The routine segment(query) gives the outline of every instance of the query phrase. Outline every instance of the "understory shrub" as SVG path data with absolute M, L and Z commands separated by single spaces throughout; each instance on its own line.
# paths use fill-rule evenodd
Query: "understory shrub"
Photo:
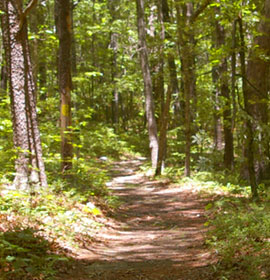
M 270 268 L 269 264 L 270 260 L 270 207 L 269 203 L 256 204 L 251 202 L 244 198 L 223 198 L 215 203 L 215 207 L 212 213 L 215 218 L 210 223 L 212 229 L 209 233 L 208 243 L 214 251 L 219 260 L 214 267 L 216 275 L 216 279 L 225 280 L 241 279 L 246 280 L 270 279 Z

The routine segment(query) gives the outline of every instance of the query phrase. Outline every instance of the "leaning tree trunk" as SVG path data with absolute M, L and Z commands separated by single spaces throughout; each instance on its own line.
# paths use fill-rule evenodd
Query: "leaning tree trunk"
M 59 88 L 61 100 L 60 120 L 61 132 L 61 155 L 62 163 L 61 167 L 62 173 L 72 168 L 72 162 L 73 152 L 71 124 L 72 120 L 71 113 L 71 91 L 72 87 L 71 72 L 71 57 L 72 35 L 72 28 L 71 5 L 70 0 L 55 0 L 55 16 L 56 22 L 57 32 L 59 39 L 59 46 L 58 69 Z
M 158 157 L 158 145 L 157 128 L 154 109 L 154 102 L 152 88 L 152 83 L 148 59 L 148 53 L 146 41 L 146 36 L 144 16 L 144 0 L 136 0 L 137 8 L 137 20 L 139 40 L 140 59 L 142 72 L 143 73 L 144 87 L 145 97 L 146 115 L 148 126 L 149 141 L 151 151 L 151 155 L 152 167 L 156 169 Z
M 35 0 L 31 1 L 23 11 L 23 1 L 19 0 L 15 2 L 6 0 L 2 0 L 0 7 L 4 12 L 2 16 L 2 30 L 9 83 L 9 87 L 11 102 L 11 107 L 13 126 L 13 136 L 15 149 L 17 150 L 17 157 L 15 163 L 16 172 L 14 182 L 14 187 L 24 190 L 28 190 L 37 187 L 43 187 L 47 186 L 47 182 L 44 164 L 42 157 L 42 151 L 40 137 L 37 120 L 35 92 L 36 88 L 33 79 L 33 75 L 30 58 L 27 29 L 27 15 L 33 7 L 36 2 Z

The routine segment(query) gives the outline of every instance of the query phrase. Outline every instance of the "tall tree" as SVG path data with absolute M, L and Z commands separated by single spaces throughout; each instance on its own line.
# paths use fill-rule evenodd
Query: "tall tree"
M 72 27 L 71 4 L 70 0 L 55 0 L 55 16 L 58 38 L 59 36 L 59 45 L 58 68 L 59 89 L 61 101 L 60 110 L 61 141 L 61 154 L 62 164 L 61 168 L 62 172 L 64 172 L 72 168 L 72 160 L 73 154 L 72 137 L 71 124 L 72 126 L 71 105 L 71 92 L 72 88 L 71 71 L 71 57 L 72 35 Z
M 253 44 L 248 57 L 247 67 L 245 79 L 246 79 L 246 85 L 245 94 L 248 101 L 247 106 L 249 112 L 252 119 L 253 138 L 257 135 L 257 156 L 255 160 L 256 176 L 258 180 L 266 176 L 269 171 L 269 147 L 267 133 L 265 132 L 268 127 L 268 96 L 270 81 L 269 83 L 270 63 L 269 59 L 270 53 L 270 0 L 265 0 L 261 12 L 261 19 L 257 29 L 257 34 L 254 39 Z
M 151 155 L 152 167 L 156 169 L 158 157 L 158 143 L 157 128 L 155 116 L 154 102 L 152 88 L 152 83 L 149 65 L 148 58 L 148 50 L 146 40 L 146 30 L 144 16 L 144 0 L 136 0 L 137 14 L 137 22 L 139 41 L 139 45 L 141 68 L 144 82 L 145 104 L 146 115 L 148 126 L 149 143 L 151 151 Z
M 118 40 L 119 34 L 113 30 L 110 33 L 110 48 L 112 52 L 111 63 L 111 78 L 113 87 L 112 92 L 112 122 L 116 131 L 118 130 L 119 122 L 119 91 L 117 87 L 117 78 L 119 75 L 118 62 L 117 64 L 118 54 Z M 109 0 L 108 3 L 109 8 L 111 17 L 111 21 L 112 25 L 119 17 L 118 13 L 120 13 L 116 10 L 119 10 L 119 5 L 118 1 L 114 0 Z
M 194 8 L 194 3 L 190 1 L 183 3 L 175 2 L 177 12 L 178 32 L 180 51 L 181 64 L 182 64 L 183 87 L 185 103 L 185 141 L 186 139 L 185 148 L 185 176 L 190 176 L 191 152 L 192 128 L 192 99 L 196 106 L 196 86 L 195 57 L 194 50 L 195 46 L 194 33 L 194 24 L 198 18 L 208 6 L 211 2 L 211 0 L 206 0 L 198 6 L 196 10 Z
M 256 179 L 254 164 L 254 132 L 252 126 L 251 116 L 252 116 L 251 110 L 247 93 L 246 67 L 245 50 L 246 46 L 245 45 L 245 39 L 243 29 L 242 19 L 240 15 L 238 20 L 239 26 L 239 30 L 241 43 L 240 54 L 241 69 L 242 83 L 244 103 L 244 108 L 247 114 L 246 123 L 246 137 L 244 153 L 245 153 L 247 170 L 248 171 L 249 179 L 251 187 L 252 195 L 256 199 L 258 195 Z
M 189 2 L 180 6 L 179 4 L 176 4 L 178 21 L 180 53 L 182 65 L 183 84 L 185 104 L 185 141 L 186 139 L 185 148 L 185 176 L 190 176 L 191 149 L 192 130 L 191 125 L 192 120 L 191 119 L 191 106 L 192 98 L 195 94 L 195 69 L 193 52 L 194 48 L 193 22 L 191 21 L 194 12 L 193 9 L 193 3 Z
M 167 58 L 167 62 L 169 73 L 169 84 L 166 96 L 166 102 L 162 107 L 162 111 L 160 125 L 159 147 L 158 158 L 158 164 L 156 170 L 156 175 L 161 175 L 162 164 L 165 160 L 167 140 L 167 132 L 170 115 L 170 107 L 171 103 L 172 95 L 178 96 L 179 90 L 177 76 L 174 53 L 174 49 L 170 48 L 165 56 Z M 169 8 L 167 0 L 159 0 L 159 5 L 158 5 L 160 12 L 160 21 L 162 28 L 162 39 L 163 43 L 165 39 L 172 40 L 171 36 L 167 30 L 166 31 L 165 23 L 169 24 L 171 21 L 169 13 Z
M 232 125 L 231 102 L 229 87 L 228 66 L 226 54 L 222 56 L 220 62 L 217 68 L 217 75 L 219 83 L 216 84 L 219 88 L 220 94 L 224 102 L 222 110 L 223 114 L 223 119 L 224 141 L 225 146 L 224 149 L 224 166 L 228 169 L 232 169 L 233 165 L 234 157 L 233 142 Z M 216 47 L 220 49 L 220 48 L 224 48 L 226 38 L 225 29 L 216 19 L 216 30 L 215 34 L 216 42 Z M 218 9 L 216 13 L 221 13 Z
M 23 0 L 14 1 L 4 0 L 0 2 L 0 7 L 4 12 L 1 19 L 2 23 L 2 30 L 9 85 L 13 126 L 13 134 L 14 144 L 17 154 L 15 165 L 16 172 L 14 182 L 14 186 L 19 189 L 28 189 L 39 186 L 46 187 L 47 183 L 44 164 L 42 157 L 42 151 L 36 111 L 36 87 L 33 78 L 33 73 L 30 58 L 27 28 L 27 17 L 37 1 L 33 0 L 24 8 Z

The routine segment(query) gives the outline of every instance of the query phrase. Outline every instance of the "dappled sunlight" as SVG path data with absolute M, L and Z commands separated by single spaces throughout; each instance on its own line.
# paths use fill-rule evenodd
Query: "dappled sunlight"
M 151 180 L 143 174 L 134 172 L 140 163 L 139 161 L 127 161 L 117 165 L 121 167 L 109 185 L 111 190 L 115 195 L 120 197 L 123 203 L 113 217 L 115 222 L 114 226 L 101 229 L 97 234 L 96 241 L 92 244 L 87 245 L 79 251 L 78 258 L 83 261 L 94 261 L 94 264 L 88 267 L 88 274 L 100 273 L 106 275 L 114 270 L 121 270 L 121 265 L 126 272 L 129 262 L 135 271 L 137 266 L 144 272 L 151 268 L 155 271 L 157 263 L 162 266 L 167 263 L 166 268 L 162 273 L 173 271 L 174 278 L 169 279 L 190 279 L 188 278 L 175 278 L 181 276 L 181 272 L 184 266 L 186 270 L 194 268 L 199 268 L 207 267 L 210 262 L 210 254 L 205 250 L 204 241 L 204 234 L 207 230 L 204 224 L 206 221 L 204 214 L 204 209 L 208 201 L 197 197 L 179 187 L 170 188 L 169 182 L 165 184 L 157 180 Z M 153 273 L 148 279 L 163 279 Z M 115 278 L 105 278 L 100 279 L 117 279 Z M 116 173 L 117 167 L 114 167 Z M 182 269 L 175 270 L 178 267 Z

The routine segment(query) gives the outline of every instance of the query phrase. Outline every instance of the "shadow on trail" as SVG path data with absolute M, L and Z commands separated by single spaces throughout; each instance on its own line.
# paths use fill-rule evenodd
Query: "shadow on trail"
M 181 188 L 172 188 L 168 183 L 160 181 L 152 181 L 147 177 L 136 172 L 141 163 L 138 159 L 119 163 L 114 166 L 113 171 L 115 176 L 110 185 L 113 194 L 119 196 L 124 203 L 114 216 L 114 222 L 111 227 L 107 227 L 100 231 L 97 237 L 97 242 L 91 244 L 80 250 L 78 258 L 77 275 L 79 279 L 85 280 L 89 279 L 110 280 L 134 280 L 138 279 L 147 280 L 182 280 L 210 279 L 210 254 L 206 249 L 204 245 L 205 222 L 204 207 L 209 202 Z M 73 279 L 66 275 L 64 279 Z

